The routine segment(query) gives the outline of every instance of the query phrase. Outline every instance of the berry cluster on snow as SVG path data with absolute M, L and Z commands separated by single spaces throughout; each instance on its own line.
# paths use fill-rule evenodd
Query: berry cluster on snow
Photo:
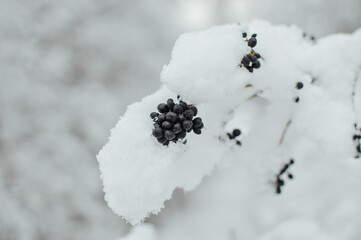
M 303 37 L 303 31 L 297 27 L 275 26 L 261 20 L 249 23 L 218 26 L 206 30 L 181 35 L 175 44 L 169 64 L 164 67 L 161 76 L 162 86 L 160 90 L 131 105 L 112 131 L 109 141 L 97 155 L 104 187 L 105 198 L 110 208 L 132 224 L 139 223 L 152 213 L 158 214 L 177 187 L 189 193 L 202 182 L 198 189 L 187 194 L 187 203 L 179 213 L 176 208 L 166 208 L 163 215 L 158 216 L 157 239 L 162 239 L 162 232 L 171 232 L 174 240 L 187 238 L 187 229 L 193 229 L 193 239 L 232 239 L 229 234 L 247 239 L 296 239 L 294 233 L 301 239 L 355 239 L 361 235 L 361 218 L 347 218 L 361 215 L 361 197 L 360 158 L 355 158 L 355 144 L 359 147 L 359 131 L 353 126 L 361 126 L 361 53 L 361 30 L 348 34 L 339 34 L 321 38 L 315 42 Z M 151 135 L 154 127 L 149 115 L 160 102 L 177 95 L 196 105 L 206 127 L 201 135 L 187 134 L 188 144 L 176 144 L 170 141 L 166 148 Z M 262 66 L 251 74 L 245 67 L 239 67 L 240 59 L 250 54 L 250 46 L 241 38 L 244 32 L 257 33 L 257 49 L 262 55 Z M 275 194 L 275 188 L 281 192 L 280 181 L 287 169 L 283 171 L 284 159 L 298 159 L 291 172 L 297 176 L 290 184 L 282 185 L 282 194 Z M 232 133 L 234 129 L 242 129 L 242 135 L 237 136 L 243 147 L 234 147 L 234 141 L 220 141 L 219 137 Z

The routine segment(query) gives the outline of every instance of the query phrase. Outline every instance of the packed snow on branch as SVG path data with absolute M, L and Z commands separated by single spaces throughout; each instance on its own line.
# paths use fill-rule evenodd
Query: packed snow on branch
M 361 110 L 361 29 L 352 34 L 340 34 L 318 39 L 311 38 L 297 27 L 274 26 L 262 21 L 213 27 L 204 31 L 188 33 L 180 36 L 174 47 L 170 63 L 165 66 L 161 74 L 161 80 L 164 84 L 159 91 L 130 106 L 112 131 L 109 141 L 98 154 L 106 201 L 112 210 L 132 224 L 138 224 L 151 214 L 158 214 L 171 197 L 176 188 L 189 192 L 186 196 L 186 203 L 180 207 L 170 200 L 161 214 L 151 219 L 157 223 L 157 239 L 260 239 L 264 240 L 283 239 L 336 239 L 355 239 L 361 235 L 361 190 L 361 160 L 360 156 Z M 202 119 L 202 130 L 196 120 L 197 116 Z M 183 106 L 180 111 L 175 105 Z

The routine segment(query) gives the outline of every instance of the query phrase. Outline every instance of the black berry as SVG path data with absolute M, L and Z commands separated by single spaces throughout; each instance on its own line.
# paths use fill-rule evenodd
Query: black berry
M 151 118 L 153 119 L 159 116 L 159 113 L 155 112 L 152 112 L 150 115 Z
M 160 113 L 165 113 L 169 111 L 169 108 L 167 104 L 163 103 L 162 103 L 160 104 L 159 104 L 157 108 Z
M 164 121 L 161 126 L 162 126 L 163 129 L 168 129 L 166 130 L 172 129 L 173 125 L 173 124 L 167 121 Z
M 173 108 L 175 104 L 173 100 L 173 98 L 172 100 L 171 98 L 167 100 L 167 104 L 169 108 L 169 109 L 173 109 Z
M 254 63 L 258 61 L 257 57 L 254 55 L 250 55 L 248 56 L 251 62 Z
M 252 48 L 256 46 L 257 42 L 257 41 L 255 37 L 251 37 L 248 41 L 248 46 Z
M 155 128 L 152 133 L 154 137 L 159 138 L 163 136 L 163 129 L 161 128 Z
M 196 128 L 200 128 L 202 125 L 202 119 L 199 117 L 198 117 L 194 119 L 193 122 L 193 127 Z
M 172 123 L 173 123 L 177 122 L 178 116 L 176 113 L 172 112 L 168 112 L 166 115 L 166 120 Z
M 198 110 L 195 106 L 191 106 L 189 109 L 193 111 L 195 117 L 197 115 L 198 111 Z
M 159 115 L 158 118 L 157 122 L 160 124 L 164 121 L 166 120 L 166 115 L 163 113 Z
M 161 143 L 164 143 L 168 140 L 164 137 L 160 137 L 162 138 L 157 138 L 157 141 Z
M 184 110 L 183 116 L 184 114 L 185 118 L 191 120 L 193 118 L 194 114 L 195 113 L 191 110 L 189 109 L 185 111 Z
M 173 108 L 173 112 L 177 114 L 179 114 L 183 112 L 183 108 L 178 104 L 175 104 Z
M 249 65 L 251 61 L 247 56 L 244 56 L 241 62 L 243 65 L 248 66 L 249 66 Z
M 181 123 L 176 123 L 173 127 L 173 129 L 174 133 L 178 134 L 179 133 L 183 130 L 182 129 Z
M 302 89 L 304 85 L 303 84 L 302 82 L 298 82 L 296 85 L 297 90 L 298 89 Z
M 260 68 L 261 65 L 259 61 L 257 60 L 256 62 L 252 63 L 252 67 L 256 69 Z
M 193 125 L 192 121 L 188 120 L 184 120 L 182 124 L 183 129 L 186 130 L 190 130 L 193 126 Z
M 168 140 L 173 140 L 176 136 L 174 132 L 169 130 L 165 130 L 167 131 L 164 131 L 164 137 Z
M 181 122 L 183 122 L 185 119 L 184 115 L 179 115 L 178 117 L 178 121 Z
M 240 135 L 241 133 L 242 132 L 238 129 L 234 129 L 233 132 L 233 136 L 236 137 Z
M 184 109 L 182 110 L 187 110 L 188 108 L 188 106 L 186 102 L 182 101 L 179 102 L 180 106 Z
M 198 135 L 202 133 L 200 132 L 202 132 L 200 128 L 195 128 L 194 127 L 193 132 Z
M 185 137 L 187 133 L 187 132 L 183 130 L 176 135 L 178 139 L 179 138 L 181 139 L 185 138 Z

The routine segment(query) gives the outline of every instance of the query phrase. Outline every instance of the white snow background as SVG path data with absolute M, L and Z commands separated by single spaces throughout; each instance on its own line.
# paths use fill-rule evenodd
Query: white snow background
M 156 91 L 160 87 L 159 75 L 163 65 L 169 61 L 173 44 L 181 33 L 208 28 L 213 25 L 262 18 L 278 24 L 296 24 L 309 34 L 319 37 L 338 32 L 350 33 L 359 27 L 361 18 L 361 2 L 357 0 L 314 0 L 298 1 L 276 0 L 172 0 L 116 1 L 76 0 L 48 1 L 2 0 L 0 7 L 0 204 L 0 240 L 41 240 L 114 239 L 128 233 L 130 225 L 114 214 L 106 205 L 97 163 L 95 156 L 107 140 L 109 133 L 120 115 L 124 114 L 126 106 Z M 147 220 L 158 226 L 162 218 L 174 210 L 177 214 L 189 201 L 180 191 L 176 191 L 161 215 Z M 251 115 L 245 122 L 244 126 L 252 121 Z M 152 232 L 150 225 L 143 233 Z M 190 198 L 193 193 L 202 194 L 195 191 L 186 195 Z M 358 219 L 355 214 L 347 217 Z M 229 130 L 233 127 L 230 119 Z M 200 185 L 207 182 L 207 177 Z
M 354 127 L 355 122 L 361 127 L 360 106 L 354 104 L 361 93 L 360 83 L 361 63 L 361 54 L 361 28 L 352 34 L 331 35 L 314 41 L 303 36 L 303 31 L 297 27 L 275 26 L 263 21 L 254 21 L 249 23 L 218 26 L 202 31 L 184 34 L 175 42 L 170 63 L 163 68 L 161 79 L 164 84 L 159 91 L 130 106 L 111 133 L 111 138 L 98 155 L 106 199 L 112 210 L 133 224 L 139 223 L 151 213 L 158 214 L 175 189 L 180 188 L 187 192 L 194 190 L 187 198 L 187 205 L 181 210 L 173 210 L 170 214 L 160 215 L 156 233 L 157 239 L 260 239 L 356 239 L 361 235 L 361 179 L 361 165 L 352 136 L 360 130 Z M 206 127 L 200 136 L 187 135 L 187 144 L 173 143 L 166 147 L 158 143 L 151 134 L 152 124 L 149 113 L 155 110 L 157 105 L 179 95 L 189 103 L 196 104 Z M 242 32 L 257 33 L 258 45 L 254 48 L 263 58 L 261 68 L 251 73 L 237 66 L 243 56 L 250 51 L 242 36 Z M 290 158 L 296 160 L 290 169 L 296 178 L 287 181 L 281 194 L 275 194 L 276 174 Z M 235 128 L 241 129 L 242 147 L 237 146 L 227 139 L 226 134 Z M 196 188 L 204 176 L 208 176 L 200 188 Z M 295 89 L 297 82 L 305 84 L 302 89 Z M 299 103 L 294 102 L 296 97 L 300 99 Z

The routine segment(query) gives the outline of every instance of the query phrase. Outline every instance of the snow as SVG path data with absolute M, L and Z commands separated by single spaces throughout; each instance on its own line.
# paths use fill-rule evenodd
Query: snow
M 167 199 L 165 210 L 150 219 L 156 223 L 159 239 L 224 239 L 228 237 L 244 239 L 344 239 L 356 239 L 360 234 L 360 218 L 347 219 L 351 215 L 360 216 L 361 191 L 359 191 L 361 162 L 354 158 L 356 152 L 352 138 L 356 118 L 361 110 L 355 99 L 361 91 L 359 81 L 361 58 L 357 52 L 361 52 L 361 29 L 350 35 L 340 34 L 326 37 L 315 42 L 303 37 L 301 30 L 296 27 L 274 26 L 262 20 L 246 23 L 213 27 L 202 32 L 195 32 L 182 35 L 175 45 L 170 63 L 164 68 L 160 78 L 164 84 L 159 91 L 130 106 L 112 131 L 110 139 L 98 155 L 106 199 L 112 210 L 133 224 L 137 224 L 151 213 L 158 214 Z M 207 127 L 201 136 L 189 135 L 187 145 L 171 144 L 168 148 L 156 142 L 151 135 L 152 122 L 148 115 L 160 103 L 179 94 L 188 102 L 198 104 L 199 113 Z M 258 44 L 254 49 L 264 57 L 261 68 L 251 73 L 237 66 L 247 48 L 241 36 L 242 31 L 257 33 Z M 288 170 L 295 176 L 292 180 L 284 177 L 285 183 L 279 196 L 275 192 L 276 175 L 291 157 L 296 161 Z M 175 189 L 187 192 L 185 205 L 180 209 L 173 206 L 172 193 Z M 241 129 L 242 135 L 238 138 L 242 143 L 241 148 L 225 136 L 235 128 Z M 294 88 L 299 80 L 305 85 L 302 89 Z M 294 100 L 297 96 L 301 99 L 297 104 Z
M 180 187 L 190 191 L 201 181 L 202 177 L 210 173 L 214 166 L 221 157 L 223 150 L 219 151 L 217 138 L 213 136 L 211 131 L 206 131 L 199 137 L 191 136 L 187 139 L 190 144 L 172 144 L 168 147 L 159 144 L 152 135 L 153 122 L 149 117 L 149 113 L 156 110 L 157 105 L 176 95 L 165 87 L 138 103 L 130 105 L 124 115 L 113 130 L 108 144 L 101 150 L 98 156 L 104 186 L 105 198 L 111 208 L 117 213 L 133 224 L 139 223 L 150 213 L 158 213 L 163 206 L 164 201 L 171 198 L 172 193 L 175 188 Z M 200 104 L 199 111 L 204 110 Z
M 97 162 L 95 156 L 108 138 L 108 130 L 113 127 L 119 116 L 124 114 L 127 105 L 157 90 L 160 85 L 159 74 L 163 65 L 169 61 L 172 46 L 180 33 L 207 28 L 212 25 L 237 22 L 257 18 L 266 19 L 273 23 L 296 24 L 309 34 L 313 34 L 318 37 L 337 32 L 353 32 L 360 24 L 361 0 L 310 0 L 306 1 L 268 0 L 259 1 L 243 0 L 211 1 L 207 0 L 177 1 L 156 0 L 142 1 L 98 1 L 94 0 L 32 1 L 2 1 L 0 12 L 0 76 L 0 157 L 1 161 L 0 176 L 0 200 L 2 208 L 0 215 L 0 239 L 49 239 L 53 240 L 72 239 L 114 239 L 128 232 L 130 227 L 106 206 Z M 229 132 L 233 126 L 249 124 L 242 117 L 242 124 L 235 122 L 226 124 Z M 234 142 L 225 142 L 235 149 Z M 288 9 L 279 15 L 279 9 Z M 175 213 L 180 214 L 181 210 L 176 209 Z M 172 202 L 178 197 L 173 195 Z
M 131 233 L 124 237 L 119 239 L 120 240 L 156 240 L 156 231 L 154 227 L 150 224 L 143 224 L 138 226 L 137 226 L 132 229 Z

